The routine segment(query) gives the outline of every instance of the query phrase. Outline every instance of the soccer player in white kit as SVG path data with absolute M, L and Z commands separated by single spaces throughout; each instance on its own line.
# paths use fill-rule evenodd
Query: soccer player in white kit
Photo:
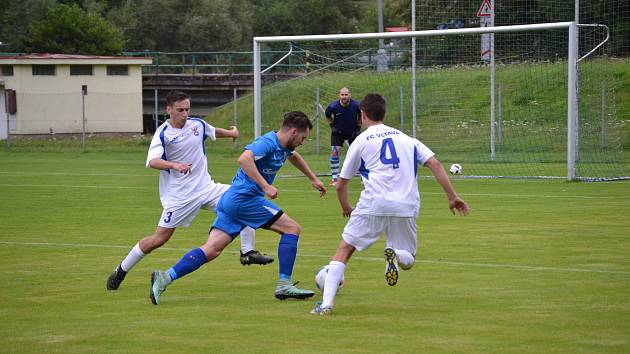
M 179 91 L 171 91 L 166 97 L 166 110 L 170 118 L 159 127 L 153 137 L 147 156 L 146 166 L 160 170 L 159 183 L 159 192 L 163 210 L 160 220 L 154 234 L 140 240 L 111 274 L 107 282 L 107 290 L 117 290 L 127 273 L 146 255 L 168 241 L 177 227 L 189 227 L 201 208 L 214 211 L 220 198 L 230 185 L 214 182 L 209 174 L 204 142 L 208 138 L 215 141 L 217 137 L 237 139 L 239 132 L 235 126 L 228 130 L 214 127 L 201 119 L 188 116 L 190 108 L 190 98 L 186 93 Z M 241 264 L 267 264 L 273 262 L 273 258 L 264 255 L 254 249 L 254 229 L 246 228 L 241 231 Z
M 434 157 L 434 153 L 418 140 L 410 137 L 398 130 L 384 124 L 386 109 L 386 100 L 379 93 L 370 93 L 364 97 L 360 103 L 362 124 L 366 128 L 349 147 L 336 188 L 343 216 L 350 217 L 342 233 L 342 239 L 329 265 L 329 270 L 325 281 L 322 302 L 317 302 L 311 314 L 330 315 L 339 285 L 344 276 L 345 267 L 355 250 L 362 251 L 368 248 L 377 241 L 383 232 L 387 235 L 387 246 L 384 251 L 386 264 L 385 279 L 389 286 L 397 285 L 398 277 L 398 266 L 407 271 L 414 265 L 417 246 L 416 219 L 419 213 L 420 203 L 417 181 L 417 172 L 418 164 L 428 167 L 444 190 L 448 199 L 449 207 L 454 214 L 467 215 L 470 207 L 455 192 L 440 162 Z M 361 175 L 364 187 L 356 207 L 352 207 L 348 200 L 348 183 L 358 168 Z

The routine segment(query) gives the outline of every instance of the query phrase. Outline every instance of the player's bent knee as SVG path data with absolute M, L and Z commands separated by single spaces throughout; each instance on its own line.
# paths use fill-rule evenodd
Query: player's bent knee
M 301 234 L 302 230 L 301 225 L 296 222 L 292 220 L 289 220 L 291 221 L 287 223 L 279 230 L 283 233 L 293 234 L 298 236 Z
M 302 230 L 301 226 L 295 221 L 286 214 L 284 214 L 277 220 L 271 225 L 270 229 L 280 234 L 291 234 L 299 236 Z
M 302 230 L 301 226 L 299 224 L 295 223 L 295 224 L 289 226 L 287 230 L 287 233 L 293 234 L 298 236 L 301 234 Z
M 221 230 L 214 227 L 210 232 L 210 234 L 206 243 L 200 247 L 206 256 L 208 261 L 210 261 L 218 257 L 227 246 L 233 241 L 232 237 Z
M 211 248 L 209 249 L 203 249 L 208 261 L 212 260 L 218 257 L 222 252 L 221 250 L 213 249 L 215 248 Z
M 156 235 L 152 235 L 147 237 L 140 241 L 140 249 L 143 253 L 148 254 L 154 250 L 162 246 L 167 242 L 169 238 L 163 238 L 159 237 Z
M 153 250 L 162 246 L 168 242 L 169 238 L 157 237 L 157 236 L 152 238 L 152 250 Z
M 222 253 L 222 249 L 220 249 L 214 246 L 207 243 L 203 245 L 200 248 L 204 253 L 208 261 L 210 261 L 218 257 Z
M 176 229 L 158 227 L 155 232 L 155 233 L 141 240 L 140 245 L 141 250 L 146 254 L 162 246 L 167 243 L 173 234 Z

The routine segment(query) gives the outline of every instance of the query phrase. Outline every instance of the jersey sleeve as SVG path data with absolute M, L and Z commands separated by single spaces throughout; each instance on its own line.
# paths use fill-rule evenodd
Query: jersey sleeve
M 351 179 L 359 168 L 361 164 L 361 151 L 363 147 L 362 141 L 360 141 L 357 138 L 349 147 L 340 172 L 339 177 L 346 179 Z
M 204 128 L 205 136 L 209 138 L 214 141 L 215 139 L 216 141 L 216 128 L 204 120 L 201 120 L 200 118 L 200 120 L 204 126 Z
M 421 165 L 424 166 L 428 159 L 434 156 L 436 154 L 425 145 L 423 143 L 416 139 L 414 139 L 415 144 L 416 148 L 416 156 Z
M 164 153 L 165 151 L 163 141 L 162 142 L 163 137 L 163 133 L 164 129 L 154 134 L 148 151 L 147 159 L 145 165 L 146 167 L 150 167 L 149 162 L 155 158 L 161 158 L 165 159 Z
M 275 151 L 275 146 L 267 139 L 260 138 L 245 146 L 245 150 L 251 150 L 254 155 L 254 160 L 258 160 Z
M 332 103 L 328 105 L 325 111 L 325 116 L 329 118 L 333 118 L 334 111 L 333 110 L 333 103 Z

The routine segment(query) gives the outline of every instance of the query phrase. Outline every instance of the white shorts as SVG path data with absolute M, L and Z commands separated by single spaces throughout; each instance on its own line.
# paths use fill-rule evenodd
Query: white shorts
M 387 245 L 399 249 L 406 250 L 415 257 L 417 249 L 417 230 L 415 217 L 400 217 L 388 216 L 362 215 L 353 213 L 345 227 L 342 236 L 344 241 L 356 248 L 359 252 L 368 248 L 375 243 L 379 239 L 381 234 L 386 233 L 387 237 Z
M 214 211 L 221 197 L 230 186 L 225 184 L 217 183 L 208 195 L 201 195 L 195 199 L 191 199 L 187 203 L 175 206 L 168 206 L 164 209 L 159 221 L 158 226 L 166 228 L 189 227 L 197 215 L 200 209 L 204 209 Z

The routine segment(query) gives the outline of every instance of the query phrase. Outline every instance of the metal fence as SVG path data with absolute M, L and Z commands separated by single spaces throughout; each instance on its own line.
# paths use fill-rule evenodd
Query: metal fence
M 253 52 L 249 51 L 241 52 L 155 52 L 146 51 L 142 52 L 124 52 L 124 56 L 141 56 L 153 58 L 153 64 L 143 66 L 143 75 L 166 75 L 170 74 L 185 75 L 224 74 L 245 74 L 253 72 Z M 294 55 L 290 55 L 275 66 L 276 72 L 297 73 L 305 73 L 319 69 L 328 65 L 330 60 L 340 59 L 352 55 L 353 49 L 344 50 L 332 49 L 325 53 L 326 61 L 313 57 L 309 60 L 303 58 L 309 58 L 307 50 L 297 47 L 293 47 L 287 50 L 267 50 L 261 52 L 261 66 L 263 70 L 277 62 L 292 49 Z M 387 48 L 387 53 L 390 58 L 390 62 L 400 66 L 410 66 L 410 54 L 408 48 L 395 48 Z M 378 46 L 365 51 L 362 66 L 376 65 Z M 319 56 L 323 55 L 320 50 Z

